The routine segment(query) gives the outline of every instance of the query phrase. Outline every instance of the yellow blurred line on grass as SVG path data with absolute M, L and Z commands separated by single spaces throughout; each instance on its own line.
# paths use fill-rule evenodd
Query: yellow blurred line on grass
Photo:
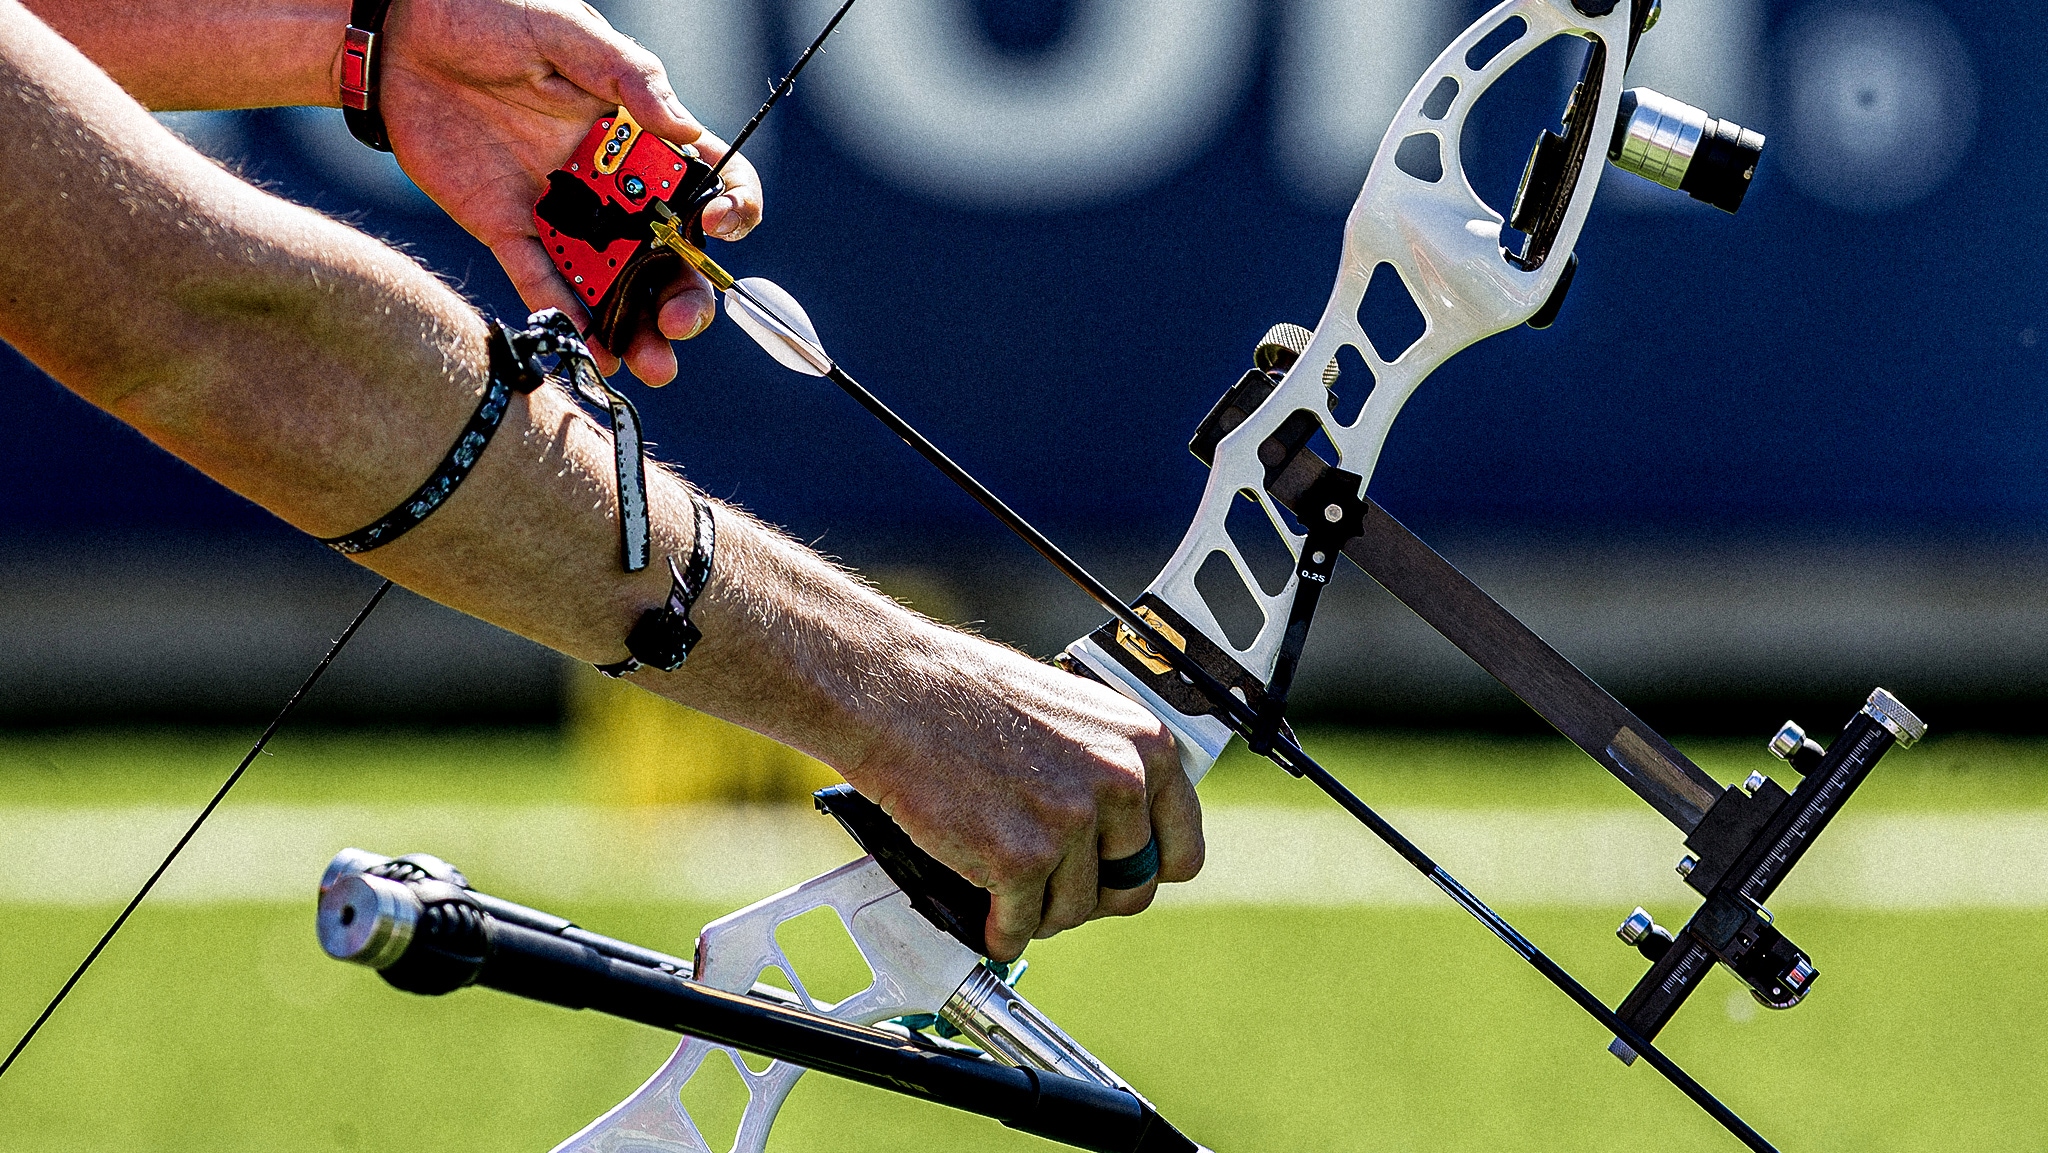
M 654 695 L 623 679 L 608 678 L 580 664 L 573 667 L 568 686 L 568 738 L 572 759 L 590 782 L 592 798 L 613 803 L 642 806 L 706 803 L 809 803 L 810 793 L 842 779 L 823 763 L 751 731 Z

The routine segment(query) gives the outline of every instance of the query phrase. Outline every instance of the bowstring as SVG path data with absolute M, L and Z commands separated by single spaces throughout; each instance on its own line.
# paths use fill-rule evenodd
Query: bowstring
M 262 752 L 394 585 L 388 578 L 381 584 L 265 728 L 259 738 L 66 981 L 0 1063 L 0 1076 L 4 1076 L 110 943 L 162 877 Z

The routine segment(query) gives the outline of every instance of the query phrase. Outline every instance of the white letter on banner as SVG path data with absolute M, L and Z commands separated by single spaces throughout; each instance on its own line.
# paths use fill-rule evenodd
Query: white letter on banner
M 1461 12 L 1442 0 L 1416 0 L 1400 3 L 1353 0 L 1297 0 L 1285 6 L 1276 73 L 1273 129 L 1282 182 L 1303 203 L 1333 212 L 1347 209 L 1359 193 L 1386 128 L 1420 75 L 1457 33 Z
M 1767 114 L 1765 63 L 1761 47 L 1764 18 L 1762 0 L 1685 0 L 1665 5 L 1656 26 L 1643 36 L 1628 73 L 1628 85 L 1647 87 L 1767 135 L 1764 166 L 1772 166 L 1777 140 Z M 1601 189 L 1602 197 L 1627 208 L 1649 211 L 1693 211 L 1700 207 L 1685 194 L 1630 175 L 1609 172 Z
M 809 110 L 864 166 L 903 187 L 956 206 L 1013 211 L 1046 211 L 1114 201 L 1163 180 L 1224 129 L 1250 74 L 1258 13 L 1253 0 L 1076 0 L 1070 29 L 1046 52 L 1025 57 L 1005 55 L 987 42 L 966 0 L 891 0 L 854 11 L 806 77 L 819 99 Z M 837 6 L 836 0 L 806 0 L 797 6 L 791 34 L 807 40 Z

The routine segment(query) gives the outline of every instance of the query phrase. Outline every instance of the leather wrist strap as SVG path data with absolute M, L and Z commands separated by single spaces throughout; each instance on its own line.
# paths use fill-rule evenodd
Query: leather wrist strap
M 716 532 L 710 504 L 692 488 L 690 495 L 695 513 L 695 536 L 688 565 L 679 567 L 672 556 L 667 559 L 673 582 L 664 605 L 644 612 L 626 636 L 626 645 L 630 655 L 620 662 L 595 666 L 599 672 L 615 679 L 648 667 L 671 672 L 681 667 L 702 635 L 700 629 L 688 618 L 692 607 L 708 585 L 715 553 Z
M 352 135 L 364 144 L 379 151 L 390 152 L 391 147 L 379 106 L 378 79 L 381 65 L 383 25 L 392 0 L 353 0 L 343 48 L 340 95 L 344 119 Z

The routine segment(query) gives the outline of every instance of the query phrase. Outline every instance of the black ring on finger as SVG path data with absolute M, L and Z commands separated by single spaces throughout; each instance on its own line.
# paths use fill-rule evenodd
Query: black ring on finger
M 1160 854 L 1156 833 L 1139 852 L 1129 856 L 1112 860 L 1106 859 L 1099 863 L 1098 883 L 1101 888 L 1113 890 L 1127 890 L 1139 888 L 1153 880 L 1159 872 Z

